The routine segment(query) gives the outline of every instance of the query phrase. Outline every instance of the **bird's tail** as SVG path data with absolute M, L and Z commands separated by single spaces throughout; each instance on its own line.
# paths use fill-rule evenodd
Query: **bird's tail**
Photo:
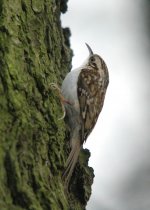
M 64 181 L 65 185 L 65 187 L 69 188 L 68 187 L 69 183 L 74 169 L 77 162 L 81 146 L 80 141 L 80 139 L 78 138 L 74 139 L 74 136 L 71 140 L 71 142 L 73 142 L 71 151 L 65 165 L 65 170 L 63 174 L 63 177 L 62 177 Z

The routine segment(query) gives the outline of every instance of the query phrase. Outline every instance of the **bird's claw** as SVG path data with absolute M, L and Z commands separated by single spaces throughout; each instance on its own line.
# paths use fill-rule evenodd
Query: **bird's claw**
M 61 104 L 63 113 L 62 117 L 61 117 L 57 120 L 61 120 L 65 118 L 66 114 L 65 108 L 64 104 L 67 104 L 72 105 L 69 101 L 65 99 L 61 92 L 61 90 L 57 84 L 55 83 L 50 83 L 50 87 L 58 91 L 59 97 Z

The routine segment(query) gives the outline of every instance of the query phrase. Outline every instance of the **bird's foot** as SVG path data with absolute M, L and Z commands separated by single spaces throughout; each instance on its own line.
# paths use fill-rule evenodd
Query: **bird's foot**
M 67 104 L 71 105 L 71 104 L 68 100 L 67 101 L 63 95 L 62 96 L 61 90 L 57 84 L 55 83 L 50 83 L 50 87 L 53 89 L 58 91 L 58 95 L 61 103 L 63 113 L 62 117 L 61 117 L 57 120 L 61 120 L 64 119 L 66 115 L 65 106 L 63 105 Z

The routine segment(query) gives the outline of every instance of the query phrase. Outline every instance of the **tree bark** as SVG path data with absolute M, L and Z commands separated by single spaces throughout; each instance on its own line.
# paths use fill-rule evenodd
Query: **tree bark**
M 65 192 L 61 177 L 65 162 L 69 151 L 66 147 L 69 135 L 63 120 L 57 120 L 62 114 L 61 106 L 56 92 L 50 88 L 50 83 L 55 82 L 60 85 L 66 74 L 71 68 L 71 64 L 72 52 L 70 48 L 69 41 L 70 32 L 68 28 L 62 30 L 60 16 L 61 12 L 65 12 L 67 8 L 66 0 L 39 0 L 13 0 L 1 0 L 0 3 L 0 210 L 61 210 L 79 210 L 84 209 L 91 193 L 91 185 L 93 181 L 93 170 L 87 166 L 88 164 L 89 153 L 86 149 L 81 153 L 68 193 Z

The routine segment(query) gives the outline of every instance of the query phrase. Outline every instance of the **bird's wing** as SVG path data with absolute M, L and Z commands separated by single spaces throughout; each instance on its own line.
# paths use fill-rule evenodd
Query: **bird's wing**
M 80 107 L 80 111 L 82 122 L 81 128 L 82 126 L 81 133 L 81 139 L 82 143 L 85 141 L 91 132 L 95 125 L 99 114 L 103 106 L 103 103 L 105 94 L 105 90 L 103 90 L 103 86 L 99 83 L 100 76 L 98 72 L 88 69 L 82 69 L 82 70 L 79 75 L 78 82 L 77 91 Z

